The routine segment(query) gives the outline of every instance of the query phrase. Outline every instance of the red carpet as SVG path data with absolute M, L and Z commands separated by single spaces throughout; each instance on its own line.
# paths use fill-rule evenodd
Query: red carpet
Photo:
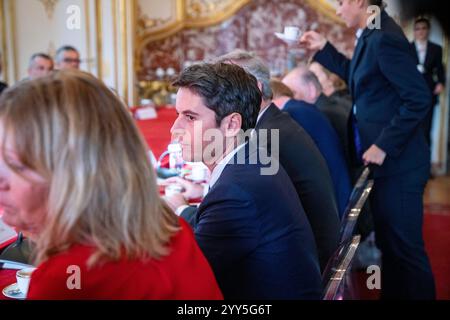
M 443 300 L 450 300 L 450 213 L 450 207 L 440 207 L 438 213 L 436 206 L 427 206 L 424 223 L 424 236 L 426 247 L 431 263 L 436 282 L 437 298 Z
M 173 124 L 177 117 L 176 110 L 173 108 L 161 108 L 158 112 L 158 118 L 150 120 L 137 120 L 136 122 L 142 134 L 148 145 L 154 154 L 157 159 L 166 149 L 171 140 L 171 135 L 170 130 Z
M 436 284 L 437 300 L 450 300 L 450 207 L 433 205 L 425 207 L 424 224 L 424 237 L 426 248 L 432 267 Z M 368 275 L 362 271 L 358 271 L 353 273 L 355 284 L 354 288 L 355 290 L 356 299 L 367 300 L 379 300 L 379 290 L 368 290 L 366 286 Z

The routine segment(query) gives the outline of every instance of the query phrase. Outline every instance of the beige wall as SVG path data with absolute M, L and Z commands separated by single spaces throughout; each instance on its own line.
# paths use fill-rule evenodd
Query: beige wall
M 4 77 L 12 84 L 26 77 L 29 59 L 31 55 L 37 52 L 44 52 L 53 55 L 58 48 L 63 45 L 72 45 L 80 51 L 82 61 L 81 69 L 102 78 L 108 86 L 114 89 L 131 105 L 135 104 L 134 57 L 134 0 L 56 0 L 53 7 L 44 5 L 44 1 L 34 0 L 0 0 L 0 6 L 5 20 L 0 22 L 0 43 L 5 43 L 4 63 Z M 72 19 L 74 11 L 66 12 L 73 5 L 79 13 L 80 26 L 72 25 L 72 29 L 67 23 L 77 21 Z M 6 26 L 5 31 L 1 30 L 2 25 Z

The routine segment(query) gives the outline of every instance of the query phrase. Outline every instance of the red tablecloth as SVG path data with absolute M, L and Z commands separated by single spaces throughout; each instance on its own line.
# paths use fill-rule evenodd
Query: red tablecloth
M 158 118 L 150 120 L 136 120 L 136 122 L 145 139 L 149 147 L 157 158 L 165 151 L 171 139 L 170 129 L 177 116 L 176 112 L 174 108 L 163 108 L 158 110 Z M 15 270 L 0 270 L 0 291 L 1 291 L 7 286 L 15 282 L 16 282 L 15 276 L 16 272 Z M 0 294 L 0 299 L 8 299 L 1 292 Z
M 171 138 L 170 130 L 177 116 L 175 108 L 163 108 L 158 111 L 158 118 L 150 120 L 135 120 L 142 133 L 149 147 L 157 158 L 166 150 Z

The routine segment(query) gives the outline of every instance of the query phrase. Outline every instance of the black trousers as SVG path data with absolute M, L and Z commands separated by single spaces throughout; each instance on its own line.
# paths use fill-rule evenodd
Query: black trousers
M 425 135 L 427 142 L 431 149 L 432 126 L 433 116 L 436 104 L 438 103 L 438 96 L 433 95 L 431 106 L 428 112 L 422 122 L 422 124 Z
M 377 245 L 382 252 L 381 293 L 381 299 L 435 299 L 435 286 L 430 264 L 424 246 L 422 227 L 423 227 L 423 199 L 424 189 L 429 176 L 429 165 L 427 165 L 402 174 L 374 179 L 374 186 L 370 198 L 375 228 Z

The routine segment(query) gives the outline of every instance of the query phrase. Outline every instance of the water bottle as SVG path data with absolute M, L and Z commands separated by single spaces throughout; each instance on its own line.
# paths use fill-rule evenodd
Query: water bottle
M 181 145 L 177 142 L 173 142 L 168 146 L 169 158 L 169 168 L 177 171 L 180 172 L 184 165 L 184 161 L 182 155 L 182 149 Z

